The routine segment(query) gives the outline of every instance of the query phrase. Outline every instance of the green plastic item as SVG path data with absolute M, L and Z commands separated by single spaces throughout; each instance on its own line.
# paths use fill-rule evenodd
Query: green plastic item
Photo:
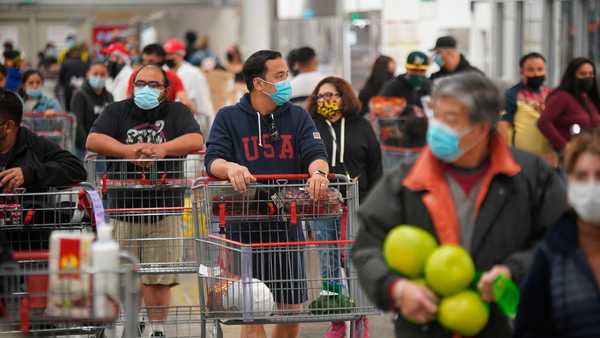
M 516 284 L 510 279 L 503 275 L 499 275 L 492 284 L 492 291 L 496 300 L 495 302 L 498 306 L 502 313 L 511 318 L 515 318 L 520 298 L 520 293 Z M 474 279 L 470 287 L 470 288 L 477 291 L 477 285 L 483 273 L 482 271 L 477 271 Z
M 506 315 L 512 318 L 516 316 L 518 306 L 520 299 L 520 293 L 518 288 L 516 284 L 510 279 L 500 274 L 494 281 L 492 285 L 492 290 L 497 303 L 501 311 Z

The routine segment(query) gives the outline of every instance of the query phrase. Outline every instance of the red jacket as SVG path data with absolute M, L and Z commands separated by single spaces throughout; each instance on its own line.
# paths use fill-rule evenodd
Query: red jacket
M 548 97 L 546 103 L 545 108 L 538 121 L 538 126 L 540 130 L 558 152 L 562 152 L 565 146 L 569 141 L 571 137 L 571 128 L 574 124 L 578 124 L 582 130 L 590 130 L 596 127 L 600 126 L 600 117 L 599 108 L 589 98 L 586 94 L 582 94 L 582 99 L 586 102 L 590 112 L 586 111 L 575 97 L 566 91 L 559 90 Z

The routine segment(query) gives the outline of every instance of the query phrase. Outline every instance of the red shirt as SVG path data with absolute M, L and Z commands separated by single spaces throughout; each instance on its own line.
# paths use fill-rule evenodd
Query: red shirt
M 478 182 L 484 177 L 487 172 L 489 168 L 489 162 L 486 162 L 482 167 L 475 170 L 462 170 L 458 169 L 447 163 L 443 163 L 444 169 L 458 184 L 462 189 L 467 196 Z
M 176 94 L 185 90 L 183 84 L 181 80 L 176 73 L 169 70 L 167 70 L 166 73 L 170 84 L 167 95 L 167 100 L 174 101 L 176 100 Z M 128 84 L 127 97 L 131 97 L 133 93 L 133 83 L 138 71 L 137 70 L 132 73 L 129 79 Z
M 586 94 L 582 94 L 582 99 L 587 105 L 587 109 L 572 95 L 565 91 L 559 90 L 547 98 L 545 109 L 541 115 L 538 122 L 538 126 L 541 132 L 552 144 L 556 150 L 562 152 L 564 148 L 571 138 L 571 128 L 574 124 L 578 124 L 582 131 L 588 131 L 600 126 L 600 107 L 596 107 L 594 103 Z

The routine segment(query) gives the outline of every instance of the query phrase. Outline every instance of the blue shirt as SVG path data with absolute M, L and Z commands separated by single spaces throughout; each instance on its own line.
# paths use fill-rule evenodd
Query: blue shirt
M 37 101 L 33 108 L 32 112 L 40 113 L 48 110 L 52 110 L 55 112 L 63 112 L 63 109 L 59 103 L 56 99 L 50 98 L 44 95 L 42 95 Z
M 8 67 L 7 70 L 6 82 L 5 89 L 8 90 L 16 92 L 19 88 L 21 84 L 22 78 L 22 74 L 19 68 L 12 67 Z

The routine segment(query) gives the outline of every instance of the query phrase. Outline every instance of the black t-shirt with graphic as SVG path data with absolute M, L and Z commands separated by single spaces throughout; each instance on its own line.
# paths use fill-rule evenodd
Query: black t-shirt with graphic
M 191 133 L 201 133 L 200 128 L 189 109 L 181 103 L 168 101 L 161 103 L 157 108 L 150 110 L 143 110 L 137 107 L 131 98 L 109 105 L 93 124 L 90 133 L 104 134 L 113 138 L 124 144 L 136 144 L 140 143 L 161 144 Z M 182 161 L 167 161 L 158 162 L 146 168 L 139 167 L 129 162 L 115 162 L 108 165 L 105 173 L 106 179 L 113 180 L 114 184 L 107 184 L 109 208 L 126 209 L 183 207 L 183 195 L 186 187 L 179 185 L 175 187 L 169 185 L 169 179 L 179 179 L 184 178 L 184 167 Z M 129 221 L 149 223 L 149 217 L 126 217 Z M 157 210 L 139 212 L 145 214 L 163 215 L 168 213 Z M 118 183 L 126 179 L 127 184 Z M 165 186 L 163 178 L 167 179 Z M 151 217 L 159 219 L 163 217 Z

